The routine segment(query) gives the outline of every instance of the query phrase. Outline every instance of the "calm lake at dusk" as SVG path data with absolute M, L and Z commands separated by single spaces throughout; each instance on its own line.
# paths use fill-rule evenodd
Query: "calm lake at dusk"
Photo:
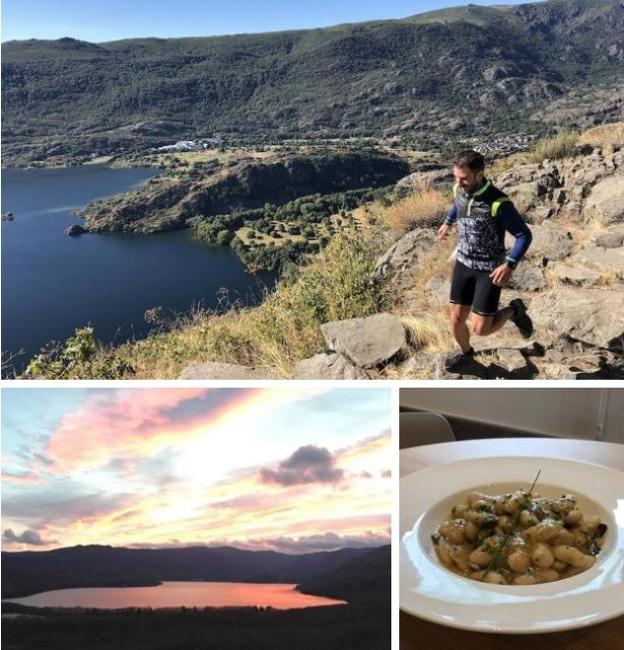
M 348 604 L 344 601 L 304 594 L 295 590 L 296 584 L 269 584 L 218 582 L 165 582 L 157 586 L 108 588 L 79 588 L 48 591 L 22 598 L 8 599 L 4 601 L 37 607 L 76 607 L 109 609 L 130 608 L 220 607 L 271 607 L 275 609 L 296 609 L 300 608 Z

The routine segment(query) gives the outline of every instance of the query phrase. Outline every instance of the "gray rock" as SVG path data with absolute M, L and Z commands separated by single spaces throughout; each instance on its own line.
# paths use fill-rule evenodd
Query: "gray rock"
M 607 225 L 624 221 L 624 174 L 619 174 L 605 177 L 593 187 L 585 202 L 583 214 L 586 221 L 597 219 L 600 224 Z
M 417 192 L 424 187 L 431 186 L 437 186 L 443 184 L 449 184 L 453 182 L 453 175 L 449 168 L 441 169 L 430 169 L 426 171 L 416 171 L 402 178 L 395 184 L 394 191 L 397 196 L 401 198 Z
M 439 307 L 445 307 L 449 302 L 451 282 L 448 274 L 437 274 L 428 281 L 425 288 L 431 303 Z
M 399 318 L 389 313 L 380 313 L 364 318 L 358 318 L 327 323 L 321 326 L 321 331 L 326 341 L 329 350 L 342 354 L 358 367 L 365 368 L 371 368 L 381 365 L 394 357 L 406 344 L 406 331 Z
M 599 270 L 604 274 L 612 274 L 620 278 L 624 278 L 624 247 L 614 248 L 603 248 L 595 246 L 589 246 L 578 253 L 573 259 L 577 260 L 581 263 Z
M 391 280 L 408 270 L 413 268 L 418 262 L 420 257 L 427 252 L 435 245 L 436 239 L 433 230 L 421 228 L 408 232 L 393 244 L 388 251 L 377 260 L 373 272 L 373 279 L 378 282 Z
M 590 286 L 596 284 L 600 278 L 600 274 L 594 270 L 576 265 L 558 263 L 549 268 L 556 278 L 564 283 L 579 286 Z
M 213 362 L 205 362 L 192 365 L 184 369 L 178 378 L 181 379 L 206 379 L 229 380 L 252 379 L 270 379 L 274 377 L 266 371 L 259 370 L 251 367 L 233 364 Z
M 552 260 L 562 260 L 570 255 L 574 247 L 574 242 L 570 231 L 563 228 L 551 225 L 529 225 L 533 236 L 532 242 L 527 253 L 527 258 L 533 259 L 542 264 Z M 508 233 L 506 235 L 505 244 L 507 248 L 511 248 L 513 245 L 514 238 Z
M 446 370 L 444 364 L 444 356 L 437 353 L 418 352 L 417 354 L 409 358 L 402 367 L 403 373 L 407 378 L 413 377 L 419 379 L 453 379 L 457 377 Z
M 488 371 L 493 376 L 503 376 L 508 373 L 515 378 L 530 378 L 530 372 L 527 365 L 527 361 L 520 349 L 505 347 L 494 349 L 490 354 L 484 354 L 480 355 L 479 360 L 484 365 L 489 364 Z M 501 374 L 499 370 L 503 371 Z
M 505 188 L 504 191 L 508 194 L 509 198 L 513 201 L 517 209 L 522 213 L 532 208 L 537 198 L 537 184 L 534 180 L 530 182 L 524 182 Z
M 367 373 L 362 369 L 352 364 L 347 358 L 340 354 L 332 353 L 321 353 L 311 358 L 300 361 L 295 366 L 293 374 L 293 379 L 317 379 L 340 380 L 369 379 Z
M 624 224 L 618 224 L 607 229 L 593 236 L 591 241 L 594 245 L 605 248 L 617 248 L 624 245 Z
M 543 268 L 527 262 L 523 262 L 513 271 L 508 285 L 510 289 L 521 291 L 538 291 L 544 288 L 547 284 Z
M 529 313 L 542 339 L 555 338 L 568 335 L 572 338 L 594 345 L 604 347 L 615 347 L 624 345 L 624 290 L 605 290 L 593 288 L 571 288 L 559 287 L 555 290 L 546 292 L 533 299 L 529 307 Z
M 72 225 L 66 228 L 64 233 L 68 236 L 78 236 L 87 232 L 83 227 L 77 224 L 72 224 Z

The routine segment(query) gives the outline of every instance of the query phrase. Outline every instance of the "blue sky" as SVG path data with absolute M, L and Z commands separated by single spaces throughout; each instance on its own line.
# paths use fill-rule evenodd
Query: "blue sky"
M 233 544 L 240 547 L 301 552 L 351 545 L 377 545 L 388 541 L 390 514 L 390 389 L 330 389 L 326 388 L 14 389 L 2 390 L 2 546 L 4 550 L 40 549 L 94 543 L 130 546 L 136 545 Z
M 41 39 L 54 39 L 67 36 L 93 42 L 152 36 L 160 38 L 260 32 L 320 27 L 342 23 L 389 18 L 400 18 L 435 9 L 468 4 L 464 1 L 448 0 L 427 0 L 420 2 L 405 0 L 340 0 L 317 0 L 313 2 L 294 2 L 290 0 L 236 0 L 222 1 L 178 0 L 174 3 L 139 0 L 109 0 L 102 2 L 79 0 L 2 0 L 2 41 L 36 38 Z M 507 4 L 520 4 L 515 0 L 499 1 L 481 0 L 480 5 Z

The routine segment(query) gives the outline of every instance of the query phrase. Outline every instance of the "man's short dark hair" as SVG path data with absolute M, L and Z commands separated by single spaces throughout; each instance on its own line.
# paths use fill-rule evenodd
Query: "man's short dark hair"
M 465 167 L 473 171 L 482 171 L 485 167 L 485 157 L 480 153 L 472 149 L 468 149 L 459 152 L 456 156 L 454 162 L 454 166 L 461 167 Z

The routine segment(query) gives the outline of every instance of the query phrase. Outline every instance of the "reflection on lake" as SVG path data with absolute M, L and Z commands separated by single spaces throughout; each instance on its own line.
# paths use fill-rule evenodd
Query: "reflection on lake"
M 135 607 L 144 608 L 201 607 L 271 607 L 277 609 L 291 609 L 346 604 L 344 601 L 304 594 L 295 590 L 296 584 L 262 584 L 223 582 L 165 582 L 157 586 L 140 587 L 88 588 L 67 589 L 44 592 L 23 598 L 9 599 L 5 601 L 36 607 L 75 607 L 113 609 Z

